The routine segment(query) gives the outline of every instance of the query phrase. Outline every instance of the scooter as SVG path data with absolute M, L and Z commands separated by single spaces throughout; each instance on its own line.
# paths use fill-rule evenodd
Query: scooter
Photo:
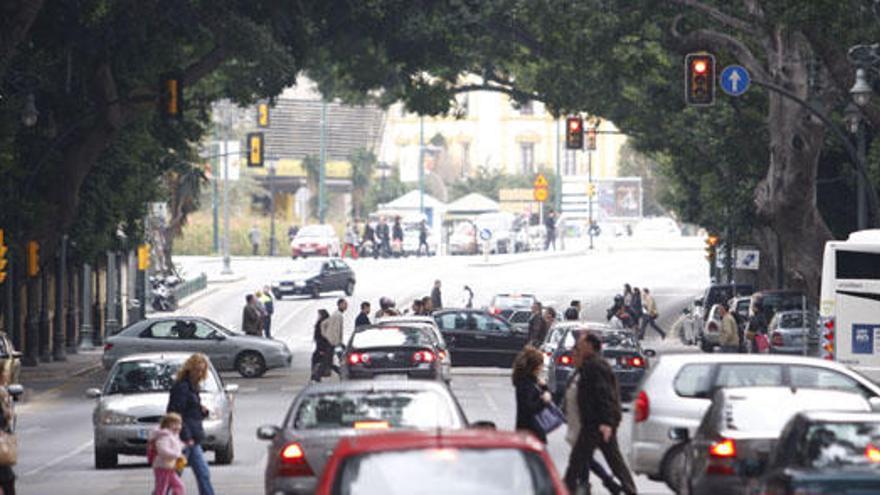
M 174 293 L 173 288 L 180 283 L 179 277 L 172 275 L 167 277 L 157 276 L 150 277 L 152 299 L 151 300 L 152 307 L 155 311 L 166 312 L 175 311 L 179 306 Z

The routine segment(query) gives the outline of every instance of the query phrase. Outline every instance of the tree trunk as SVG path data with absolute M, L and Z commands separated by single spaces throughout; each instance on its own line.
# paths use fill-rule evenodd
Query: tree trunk
M 780 243 L 784 270 L 785 287 L 803 290 L 809 297 L 818 298 L 824 243 L 832 238 L 831 233 L 821 216 L 816 205 L 816 182 L 819 156 L 823 145 L 825 131 L 823 125 L 814 123 L 803 107 L 775 92 L 768 92 L 769 102 L 768 128 L 770 135 L 770 163 L 766 176 L 758 186 L 755 193 L 756 210 L 759 220 L 774 231 Z M 807 96 L 807 61 L 811 59 L 808 45 L 801 35 L 779 28 L 765 43 L 770 75 L 773 81 L 806 102 Z

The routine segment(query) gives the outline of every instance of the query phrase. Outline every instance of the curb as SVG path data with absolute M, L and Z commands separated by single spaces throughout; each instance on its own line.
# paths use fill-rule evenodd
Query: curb
M 488 262 L 482 261 L 470 263 L 466 266 L 475 268 L 482 267 L 490 267 L 501 266 L 545 260 L 578 256 L 591 254 L 589 250 L 574 250 L 570 251 L 560 251 L 549 254 L 499 261 L 494 261 L 490 258 Z

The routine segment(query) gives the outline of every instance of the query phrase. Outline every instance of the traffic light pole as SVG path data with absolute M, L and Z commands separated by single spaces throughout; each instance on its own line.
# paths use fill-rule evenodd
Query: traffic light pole
M 276 171 L 274 162 L 270 162 L 269 169 L 270 202 L 270 215 L 271 213 L 270 225 L 269 256 L 276 256 L 276 225 L 275 216 L 276 212 L 275 189 L 275 179 Z
M 223 107 L 221 111 L 222 128 L 221 137 L 223 144 L 222 155 L 223 153 L 223 195 L 222 199 L 223 207 L 223 230 L 222 255 L 223 267 L 221 271 L 221 275 L 231 275 L 233 272 L 231 268 L 230 247 L 230 217 L 229 194 L 230 182 L 228 148 L 228 135 L 231 122 L 228 108 Z M 144 290 L 145 294 L 141 300 L 142 304 L 142 314 L 145 314 L 146 306 L 148 303 L 146 295 L 146 290 Z
M 322 100 L 320 127 L 320 153 L 319 176 L 319 192 L 318 204 L 319 222 L 323 225 L 325 221 L 326 181 L 326 125 L 327 105 L 326 100 Z
M 593 180 L 592 177 L 592 150 L 587 150 L 588 158 L 588 182 L 591 194 L 588 197 L 588 222 L 589 244 L 589 248 L 590 250 L 594 249 L 593 217 L 593 203 L 594 189 L 592 189 Z
M 554 203 L 556 211 L 561 214 L 562 179 L 561 166 L 561 132 L 560 128 L 561 122 L 557 117 L 556 122 L 556 174 L 555 197 L 555 201 Z
M 419 185 L 419 210 L 420 214 L 424 214 L 424 117 L 420 115 L 419 132 L 419 167 L 418 171 Z

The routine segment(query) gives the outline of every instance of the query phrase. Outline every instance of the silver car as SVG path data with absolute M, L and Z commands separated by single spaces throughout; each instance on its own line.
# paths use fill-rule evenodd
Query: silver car
M 326 463 L 340 439 L 381 430 L 398 429 L 435 430 L 439 428 L 460 429 L 467 426 L 467 421 L 458 403 L 446 386 L 440 382 L 420 380 L 406 381 L 382 380 L 310 384 L 295 398 L 281 426 L 262 426 L 256 431 L 259 439 L 270 441 L 265 477 L 265 491 L 266 495 L 289 494 L 312 494 Z
M 637 393 L 633 405 L 632 424 L 632 437 L 629 455 L 630 466 L 637 473 L 647 475 L 650 479 L 666 481 L 675 491 L 678 481 L 672 473 L 680 472 L 684 458 L 684 445 L 668 436 L 671 429 L 686 428 L 692 436 L 710 403 L 714 393 L 718 388 L 757 386 L 792 386 L 802 388 L 822 388 L 858 393 L 872 401 L 880 401 L 880 387 L 859 374 L 836 362 L 796 356 L 761 354 L 671 354 L 660 357 L 652 364 Z
M 133 355 L 118 360 L 110 372 L 102 389 L 90 389 L 86 391 L 86 396 L 97 400 L 93 415 L 95 467 L 100 470 L 117 466 L 119 454 L 145 456 L 148 436 L 156 428 L 168 405 L 169 393 L 178 370 L 191 355 L 190 353 L 166 353 Z M 200 395 L 202 403 L 209 411 L 209 415 L 203 422 L 206 437 L 201 447 L 215 452 L 215 459 L 218 464 L 230 464 L 234 455 L 232 428 L 234 395 L 239 385 L 232 384 L 224 386 L 214 367 L 209 363 L 208 377 L 202 385 Z
M 211 320 L 201 317 L 177 316 L 175 317 L 151 318 L 132 324 L 106 340 L 102 361 L 105 369 L 110 369 L 116 361 L 122 357 L 136 353 L 155 352 L 184 352 L 189 353 L 200 352 L 206 354 L 219 371 L 237 371 L 245 378 L 259 377 L 270 369 L 291 366 L 292 355 L 286 344 L 277 340 L 248 335 L 230 330 Z
M 770 353 L 810 355 L 816 355 L 818 351 L 819 336 L 818 325 L 804 325 L 805 315 L 803 311 L 780 311 L 775 314 L 768 325 L 768 332 L 770 339 Z M 806 313 L 808 323 L 811 312 Z
M 441 364 L 441 377 L 446 383 L 450 383 L 452 379 L 451 362 L 451 357 L 447 345 L 439 328 L 433 318 L 429 316 L 425 316 L 403 315 L 404 316 L 392 316 L 379 318 L 376 325 L 383 326 L 404 326 L 422 328 L 429 330 L 434 336 L 437 342 L 437 346 L 440 351 L 439 356 Z

